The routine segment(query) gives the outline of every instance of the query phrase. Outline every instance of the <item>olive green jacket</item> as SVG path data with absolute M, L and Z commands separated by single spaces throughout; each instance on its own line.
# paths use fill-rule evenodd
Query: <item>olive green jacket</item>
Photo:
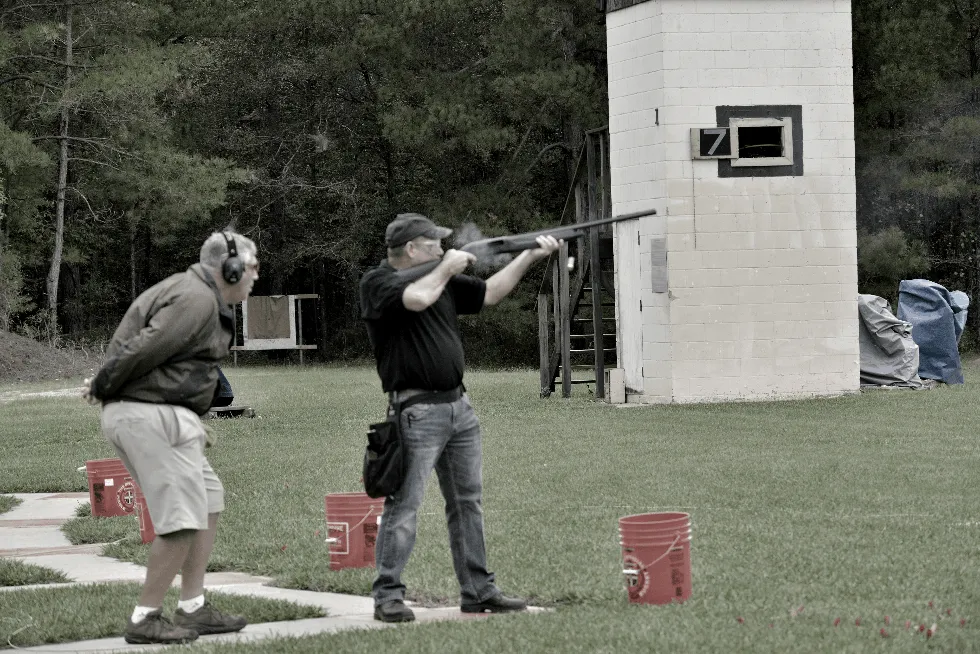
M 181 405 L 203 416 L 211 405 L 218 383 L 218 364 L 229 352 L 235 330 L 233 307 L 223 304 L 213 277 L 199 264 L 194 264 L 187 271 L 170 276 L 142 293 L 128 309 L 110 341 L 104 363 L 92 383 L 93 395 L 104 403 L 122 400 Z

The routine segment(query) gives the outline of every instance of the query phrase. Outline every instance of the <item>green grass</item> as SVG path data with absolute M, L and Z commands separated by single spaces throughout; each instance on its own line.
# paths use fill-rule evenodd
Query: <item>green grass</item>
M 21 503 L 20 499 L 10 495 L 0 495 L 0 515 L 9 511 Z
M 285 643 L 275 651 L 371 651 L 395 647 L 424 651 L 631 651 L 741 652 L 922 650 L 925 639 L 903 633 L 904 620 L 933 623 L 940 609 L 951 609 L 929 649 L 954 652 L 980 651 L 980 567 L 977 562 L 980 499 L 975 482 L 980 452 L 975 436 L 980 417 L 980 394 L 972 384 L 980 368 L 971 362 L 966 385 L 923 392 L 879 392 L 813 401 L 615 408 L 579 398 L 538 400 L 536 371 L 470 372 L 466 381 L 484 428 L 485 513 L 490 564 L 502 589 L 558 610 L 549 614 L 320 637 Z M 358 490 L 365 425 L 382 417 L 385 403 L 372 368 L 230 368 L 226 369 L 238 402 L 254 407 L 260 418 L 212 422 L 221 437 L 208 456 L 226 486 L 226 503 L 211 566 L 273 576 L 285 587 L 368 594 L 373 569 L 330 571 L 323 531 L 325 493 Z M 113 456 L 98 432 L 98 412 L 77 400 L 55 398 L 0 405 L 0 492 L 86 489 L 84 476 L 74 471 L 85 459 Z M 656 510 L 685 510 L 692 514 L 693 596 L 682 606 L 653 607 L 629 605 L 624 589 L 617 531 L 617 517 Z M 417 545 L 404 577 L 411 599 L 433 606 L 458 602 L 438 487 L 433 478 L 420 516 Z M 112 555 L 143 563 L 147 548 L 127 539 L 106 549 Z M 888 641 L 877 634 L 885 614 L 893 619 Z M 802 605 L 804 614 L 790 619 L 790 610 Z
M 130 538 L 135 543 L 139 543 L 139 530 L 136 516 L 96 517 L 91 516 L 91 508 L 89 503 L 82 503 L 76 510 L 76 517 L 68 520 L 61 525 L 61 530 L 69 541 L 75 545 L 107 543 L 111 543 Z
M 6 587 L 21 586 L 35 584 L 65 583 L 71 581 L 60 572 L 32 564 L 25 563 L 18 560 L 0 558 L 0 586 Z
M 24 647 L 53 643 L 121 636 L 125 628 L 127 620 L 139 598 L 140 584 L 117 583 L 5 592 L 0 593 L 0 649 L 11 646 Z M 209 593 L 209 597 L 224 611 L 244 616 L 252 623 L 299 619 L 324 616 L 323 611 L 315 607 L 301 606 L 294 603 L 261 598 Z M 171 614 L 176 607 L 178 590 L 170 590 L 164 604 L 165 613 Z

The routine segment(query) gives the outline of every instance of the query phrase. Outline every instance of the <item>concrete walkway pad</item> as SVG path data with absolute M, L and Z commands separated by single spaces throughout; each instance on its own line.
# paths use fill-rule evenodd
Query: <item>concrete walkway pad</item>
M 78 505 L 88 500 L 87 493 L 68 494 L 16 494 L 24 503 L 0 517 L 0 541 L 6 549 L 0 550 L 0 557 L 12 558 L 59 571 L 74 581 L 70 584 L 34 585 L 31 589 L 55 588 L 84 583 L 121 582 L 143 582 L 147 570 L 142 566 L 101 556 L 102 545 L 71 546 L 56 524 L 74 517 Z M 286 589 L 269 586 L 273 579 L 234 572 L 220 572 L 206 574 L 205 587 L 209 591 L 287 601 L 321 608 L 328 617 L 248 625 L 241 633 L 202 636 L 197 642 L 249 642 L 278 637 L 298 637 L 356 629 L 411 628 L 406 625 L 387 624 L 373 620 L 373 601 L 371 597 Z M 129 645 L 120 637 L 16 649 L 27 652 L 136 652 L 161 650 L 162 645 Z M 463 614 L 458 607 L 424 608 L 410 604 L 419 623 L 446 620 L 488 619 L 492 614 Z M 0 591 L 17 591 L 8 587 Z M 530 608 L 534 613 L 543 609 Z M 120 616 L 123 624 L 127 616 Z M 179 585 L 179 575 L 174 584 Z

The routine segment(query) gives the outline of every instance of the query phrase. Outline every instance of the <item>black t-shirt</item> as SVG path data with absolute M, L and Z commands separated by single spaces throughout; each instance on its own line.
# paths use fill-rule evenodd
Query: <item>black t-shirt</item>
M 457 314 L 474 314 L 482 309 L 487 284 L 481 279 L 465 275 L 455 275 L 448 283 L 438 300 L 425 310 L 417 312 L 406 309 L 401 298 L 405 288 L 414 281 L 400 276 L 384 259 L 379 266 L 368 271 L 362 278 L 360 284 L 361 317 L 366 322 L 384 392 L 412 389 L 442 391 L 454 389 L 462 383 L 464 370 L 464 354 L 457 321 Z

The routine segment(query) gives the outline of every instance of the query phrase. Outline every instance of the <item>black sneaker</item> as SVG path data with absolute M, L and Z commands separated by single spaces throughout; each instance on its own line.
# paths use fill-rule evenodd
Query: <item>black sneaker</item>
M 388 623 L 410 622 L 415 620 L 415 616 L 411 609 L 406 606 L 402 600 L 390 600 L 375 607 L 373 619 Z
M 146 615 L 142 621 L 135 623 L 129 620 L 123 637 L 126 642 L 132 644 L 179 644 L 191 642 L 198 638 L 198 632 L 174 624 L 171 620 L 163 616 L 162 609 L 158 609 Z
M 490 598 L 481 602 L 461 605 L 461 611 L 465 613 L 481 613 L 486 612 L 495 613 L 514 612 L 526 610 L 527 604 L 525 600 L 518 598 L 506 596 L 502 594 L 498 594 Z
M 188 613 L 178 608 L 174 614 L 174 623 L 184 628 L 192 630 L 200 635 L 227 633 L 241 631 L 247 624 L 246 619 L 240 616 L 226 615 L 206 601 L 204 605 L 196 611 Z

